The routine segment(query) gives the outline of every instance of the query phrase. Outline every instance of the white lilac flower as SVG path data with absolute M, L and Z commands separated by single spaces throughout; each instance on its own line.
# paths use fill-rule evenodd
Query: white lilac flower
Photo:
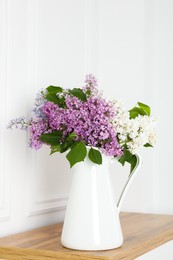
M 14 129 L 27 130 L 28 128 L 29 123 L 27 121 L 24 117 L 19 117 L 21 118 L 12 119 L 7 126 L 8 129 Z
M 156 131 L 155 133 L 154 131 L 150 133 L 148 139 L 149 137 L 148 141 L 149 139 L 149 145 L 150 143 L 153 147 L 157 140 L 156 133 Z
M 124 145 L 127 138 L 127 133 L 129 125 L 129 115 L 128 111 L 125 111 L 123 105 L 123 103 L 119 100 L 114 100 L 113 103 L 115 107 L 116 112 L 116 116 L 115 117 L 113 121 L 112 119 L 112 123 L 116 132 L 118 135 L 119 140 L 121 145 Z
M 117 113 L 115 118 L 116 119 L 112 121 L 112 123 L 116 132 L 117 133 L 120 144 L 122 146 L 126 145 L 129 151 L 133 154 L 135 154 L 141 147 L 147 143 L 153 146 L 155 144 L 156 140 L 155 125 L 156 121 L 153 117 L 145 115 L 143 116 L 139 115 L 135 118 L 134 119 L 130 119 L 129 114 L 129 112 L 124 110 L 123 105 L 118 101 L 114 101 L 114 103 L 117 108 Z
M 129 136 L 127 132 L 127 134 L 130 138 L 130 140 L 131 141 L 127 142 L 127 146 L 132 154 L 136 153 L 143 145 L 147 144 L 154 145 L 156 141 L 155 124 L 156 120 L 153 117 L 149 116 L 142 116 L 140 115 L 134 119 L 129 120 L 129 127 L 128 132 L 129 130 Z

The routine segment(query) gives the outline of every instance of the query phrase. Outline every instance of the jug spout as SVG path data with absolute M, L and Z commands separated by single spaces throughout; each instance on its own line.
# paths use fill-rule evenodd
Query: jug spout
M 129 176 L 121 193 L 117 204 L 118 212 L 119 213 L 120 213 L 121 207 L 123 203 L 125 197 L 129 189 L 129 188 L 134 180 L 135 177 L 140 167 L 142 162 L 140 156 L 136 154 L 135 155 L 137 159 L 137 162 L 135 167 Z

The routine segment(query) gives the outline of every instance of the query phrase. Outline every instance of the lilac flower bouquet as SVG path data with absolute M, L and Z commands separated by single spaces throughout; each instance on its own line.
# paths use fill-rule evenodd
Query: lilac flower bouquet
M 156 140 L 155 127 L 155 120 L 150 114 L 150 107 L 140 102 L 135 107 L 128 111 L 126 111 L 118 100 L 108 100 L 103 97 L 97 86 L 97 79 L 91 74 L 86 76 L 85 84 L 82 88 L 64 89 L 58 86 L 50 86 L 38 93 L 35 102 L 32 114 L 29 119 L 22 118 L 18 118 L 10 121 L 8 128 L 19 128 L 29 131 L 30 139 L 30 146 L 36 150 L 40 149 L 43 144 L 50 145 L 50 154 L 57 152 L 63 153 L 67 151 L 66 157 L 69 162 L 71 167 L 77 163 L 84 160 L 87 155 L 93 163 L 102 164 L 102 154 L 117 158 L 119 162 L 123 165 L 127 162 L 131 164 L 131 173 L 135 166 L 137 161 L 135 154 L 142 146 L 149 147 L 154 145 Z

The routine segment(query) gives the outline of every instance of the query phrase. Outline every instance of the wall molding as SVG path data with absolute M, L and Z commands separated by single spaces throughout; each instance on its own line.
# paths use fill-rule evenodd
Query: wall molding
M 37 215 L 50 213 L 55 212 L 62 210 L 64 210 L 66 208 L 68 197 L 67 195 L 62 196 L 61 194 L 59 197 L 47 200 L 41 201 L 35 201 L 33 207 L 29 213 L 28 216 L 29 217 Z

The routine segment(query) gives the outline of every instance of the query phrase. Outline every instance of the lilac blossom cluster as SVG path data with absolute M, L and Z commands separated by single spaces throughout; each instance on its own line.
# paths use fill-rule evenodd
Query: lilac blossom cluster
M 41 118 L 40 118 L 36 121 L 35 122 L 32 118 L 30 121 L 29 129 L 30 137 L 30 144 L 29 144 L 31 148 L 34 148 L 36 150 L 40 149 L 42 145 L 42 143 L 39 138 L 42 134 L 47 132 L 48 125 L 46 121 Z
M 36 96 L 34 106 L 32 112 L 32 117 L 37 119 L 38 118 L 44 118 L 44 114 L 42 112 L 42 108 L 43 106 L 46 102 L 47 101 L 44 95 L 44 91 L 43 89 L 39 91 Z
M 97 87 L 97 81 L 94 76 L 90 74 L 86 76 L 85 85 L 82 90 L 86 93 L 86 100 L 84 101 L 78 98 L 67 93 L 67 90 L 65 95 L 65 103 L 67 107 L 63 108 L 56 104 L 52 102 L 48 101 L 47 102 L 43 101 L 40 106 L 37 106 L 37 113 L 34 114 L 39 117 L 31 119 L 29 128 L 30 134 L 30 143 L 31 147 L 37 150 L 41 147 L 42 143 L 38 137 L 44 133 L 52 132 L 58 130 L 62 131 L 64 137 L 68 136 L 70 133 L 75 132 L 76 136 L 76 141 L 83 141 L 86 145 L 100 148 L 103 153 L 110 156 L 116 156 L 120 157 L 123 153 L 122 149 L 119 144 L 117 138 L 117 134 L 111 122 L 116 115 L 116 111 L 115 107 L 113 103 L 104 99 L 100 97 Z
M 150 107 L 144 103 L 138 102 L 135 106 L 127 112 L 118 100 L 108 100 L 104 99 L 102 94 L 98 89 L 96 78 L 92 74 L 86 75 L 85 84 L 82 88 L 65 89 L 51 85 L 37 94 L 31 116 L 28 120 L 23 117 L 11 120 L 8 126 L 11 129 L 17 128 L 23 130 L 29 130 L 30 142 L 30 147 L 36 150 L 40 149 L 43 144 L 50 144 L 50 154 L 57 152 L 63 153 L 68 150 L 66 157 L 69 162 L 71 167 L 77 163 L 84 160 L 87 155 L 92 162 L 99 165 L 102 164 L 102 156 L 100 152 L 112 157 L 117 157 L 119 162 L 123 165 L 127 162 L 131 165 L 130 173 L 133 172 L 138 162 L 136 154 L 141 147 L 151 147 L 156 143 L 155 120 L 152 116 Z M 91 147 L 87 153 L 86 146 Z M 98 149 L 93 149 L 94 146 Z
M 21 117 L 19 118 L 13 119 L 8 123 L 7 128 L 10 129 L 14 129 L 27 130 L 28 128 L 28 124 L 27 120 L 23 117 Z

